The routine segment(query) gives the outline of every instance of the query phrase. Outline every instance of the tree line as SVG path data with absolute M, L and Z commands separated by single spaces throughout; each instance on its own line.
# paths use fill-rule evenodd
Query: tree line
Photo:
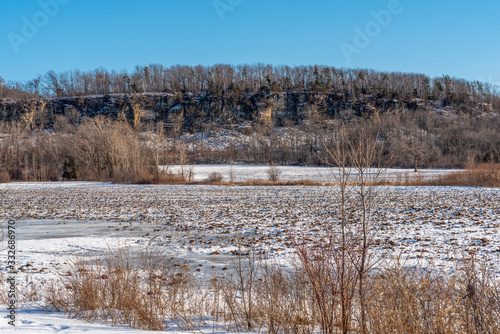
M 496 109 L 500 108 L 500 101 L 497 88 L 488 83 L 452 78 L 448 74 L 434 79 L 422 74 L 393 72 L 382 72 L 364 69 L 349 69 L 315 65 L 307 66 L 275 66 L 258 63 L 250 65 L 233 65 L 221 64 L 210 66 L 196 66 L 176 65 L 168 67 L 158 64 L 151 64 L 147 66 L 136 66 L 133 71 L 111 71 L 101 68 L 89 71 L 72 70 L 59 73 L 51 71 L 24 82 L 5 82 L 0 79 L 0 97 L 23 98 L 31 96 L 53 97 L 140 93 L 151 92 L 187 92 L 212 94 L 216 96 L 237 95 L 259 91 L 276 92 L 314 92 L 326 94 L 339 94 L 344 95 L 355 101 L 363 96 L 372 95 L 378 98 L 404 99 L 417 98 L 425 101 L 441 101 L 444 106 L 450 105 L 465 109 L 470 108 L 479 103 L 491 104 Z
M 125 182 L 154 182 L 161 180 L 161 166 L 177 164 L 220 163 L 231 164 L 235 163 L 297 165 L 324 165 L 330 149 L 336 145 L 333 132 L 342 127 L 351 133 L 367 132 L 378 141 L 382 162 L 386 166 L 412 168 L 416 171 L 420 168 L 432 167 L 445 168 L 460 168 L 486 162 L 500 162 L 500 118 L 444 117 L 425 112 L 421 112 L 402 118 L 398 115 L 382 115 L 378 120 L 361 118 L 336 124 L 308 123 L 299 126 L 277 127 L 256 124 L 237 130 L 220 130 L 215 123 L 206 128 L 204 133 L 180 133 L 177 129 L 165 128 L 163 122 L 134 124 L 132 120 L 112 118 L 100 115 L 92 118 L 86 117 L 80 120 L 76 114 L 57 115 L 51 129 L 46 129 L 41 126 L 29 128 L 22 121 L 0 122 L 0 181 L 18 180 L 33 181 L 71 179 Z M 221 147 L 216 142 L 229 137 L 229 142 Z
M 257 64 L 253 65 L 178 66 L 166 67 L 159 65 L 137 67 L 133 73 L 98 70 L 86 72 L 72 71 L 61 73 L 50 72 L 29 82 L 12 84 L 0 80 L 0 179 L 28 181 L 70 179 L 109 180 L 120 182 L 150 182 L 160 179 L 158 166 L 171 164 L 234 163 L 298 165 L 323 165 L 328 148 L 334 145 L 332 133 L 342 127 L 349 131 L 370 131 L 381 147 L 383 163 L 387 166 L 411 168 L 460 168 L 482 162 L 500 162 L 500 138 L 499 95 L 491 85 L 444 77 L 432 79 L 419 74 L 387 73 L 365 70 L 353 70 L 319 66 L 274 66 Z

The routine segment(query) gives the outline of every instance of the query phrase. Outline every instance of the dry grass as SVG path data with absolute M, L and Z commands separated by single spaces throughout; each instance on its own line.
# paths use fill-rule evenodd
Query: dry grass
M 397 259 L 388 262 L 386 269 L 371 272 L 366 277 L 367 281 L 365 295 L 367 307 L 367 333 L 440 333 L 444 334 L 461 333 L 500 333 L 500 284 L 483 268 L 477 268 L 474 259 L 464 259 L 452 276 L 435 268 L 418 268 L 405 266 L 404 262 Z M 234 275 L 226 274 L 218 279 L 222 281 L 220 289 L 223 299 L 221 313 L 225 313 L 238 331 L 268 331 L 274 333 L 309 333 L 319 330 L 323 333 L 341 333 L 340 287 L 340 274 L 336 256 L 334 260 L 323 257 L 297 262 L 295 267 L 290 270 L 285 270 L 276 263 L 262 263 L 252 270 L 253 263 L 237 270 Z M 352 289 L 351 299 L 353 312 L 347 333 L 362 333 L 359 316 L 360 300 L 356 290 Z M 240 269 L 244 273 L 244 280 L 240 276 Z M 256 273 L 253 283 L 251 272 Z M 320 251 L 324 256 L 333 255 L 327 253 Z
M 165 330 L 165 317 L 168 316 L 182 324 L 183 320 L 176 317 L 177 313 L 182 314 L 185 310 L 185 294 L 187 286 L 191 284 L 190 276 L 183 266 L 156 251 L 147 250 L 137 253 L 128 248 L 110 251 L 102 257 L 84 258 L 76 259 L 71 270 L 62 279 L 63 288 L 57 289 L 52 288 L 44 292 L 48 301 L 55 309 L 60 309 L 77 318 L 89 321 L 101 321 L 115 325 L 124 325 L 143 330 Z
M 161 283 L 149 276 L 143 283 L 141 276 L 141 272 L 130 255 L 130 253 L 112 252 L 105 257 L 104 263 L 98 259 L 76 263 L 73 271 L 68 278 L 67 288 L 69 292 L 69 307 L 66 311 L 81 319 L 92 321 L 104 319 L 109 321 L 114 325 L 120 325 L 125 324 L 138 329 L 160 330 L 164 329 L 162 317 L 157 316 L 159 312 L 164 306 L 157 297 Z
M 371 276 L 371 297 L 369 301 L 369 308 L 371 333 L 500 333 L 499 313 L 500 299 L 498 282 L 483 268 L 476 268 L 474 259 L 468 259 L 462 263 L 455 275 L 450 275 L 433 268 L 408 268 L 404 266 L 402 261 L 396 260 L 386 270 Z
M 251 253 L 236 256 L 229 270 L 216 272 L 209 281 L 197 281 L 185 266 L 156 251 L 133 252 L 129 249 L 110 251 L 101 258 L 79 258 L 71 270 L 58 281 L 27 285 L 20 291 L 23 301 L 34 302 L 46 309 L 64 311 L 73 317 L 89 321 L 98 321 L 117 326 L 128 326 L 139 329 L 157 330 L 174 329 L 195 332 L 208 329 L 211 323 L 217 323 L 217 331 L 288 333 L 340 333 L 340 276 L 335 249 L 311 251 L 304 250 L 308 259 L 303 262 L 304 253 L 298 254 L 294 266 L 286 268 L 272 260 L 262 261 Z M 500 282 L 483 267 L 478 266 L 475 259 L 469 257 L 460 262 L 453 275 L 432 267 L 409 267 L 400 259 L 389 260 L 383 269 L 370 271 L 366 277 L 367 333 L 445 333 L 500 333 Z M 353 311 L 348 333 L 361 333 L 359 314 L 359 297 L 353 288 L 351 297 Z
M 178 184 L 188 184 L 188 180 L 180 174 L 170 173 L 161 173 L 159 174 L 159 178 L 158 180 L 154 180 L 150 183 L 157 184 L 169 184 L 173 185 Z
M 261 268 L 262 275 L 257 287 L 259 299 L 257 302 L 262 315 L 262 322 L 267 329 L 272 333 L 308 333 L 313 331 L 314 325 L 311 319 L 314 305 L 310 297 L 310 287 L 305 277 L 299 272 L 285 270 L 278 262 L 262 263 Z
M 312 333 L 315 324 L 311 320 L 311 311 L 314 306 L 311 299 L 310 288 L 302 275 L 294 271 L 286 270 L 277 262 L 268 262 L 259 260 L 254 253 L 250 252 L 245 254 L 240 254 L 235 257 L 229 270 L 214 275 L 211 281 L 210 294 L 214 301 L 211 305 L 214 309 L 209 313 L 215 316 L 213 320 L 226 323 L 228 329 L 239 332 L 243 331 L 281 333 Z
M 444 175 L 430 182 L 433 185 L 460 186 L 483 187 L 500 187 L 500 164 L 482 164 L 471 167 L 463 171 Z
M 409 173 L 405 173 L 403 177 L 399 177 L 396 181 L 390 180 L 378 180 L 375 185 L 384 186 L 458 186 L 481 187 L 500 187 L 500 164 L 490 164 L 482 164 L 473 166 L 461 171 L 445 174 L 429 179 L 425 179 L 421 176 L 411 177 Z

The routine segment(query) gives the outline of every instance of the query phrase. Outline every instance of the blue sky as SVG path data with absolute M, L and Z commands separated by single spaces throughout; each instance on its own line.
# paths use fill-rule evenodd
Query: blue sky
M 274 64 L 301 65 L 315 64 L 389 71 L 417 72 L 435 76 L 445 74 L 470 80 L 481 80 L 500 84 L 500 0 L 443 0 L 437 1 L 415 0 L 376 0 L 187 0 L 151 0 L 143 1 L 121 0 L 1 0 L 0 5 L 0 76 L 7 80 L 26 80 L 52 69 L 58 71 L 74 69 L 87 70 L 102 66 L 108 69 L 131 70 L 137 65 L 160 63 L 165 65 L 184 64 L 188 65 L 225 63 L 236 64 L 261 62 Z M 381 14 L 377 21 L 373 13 Z

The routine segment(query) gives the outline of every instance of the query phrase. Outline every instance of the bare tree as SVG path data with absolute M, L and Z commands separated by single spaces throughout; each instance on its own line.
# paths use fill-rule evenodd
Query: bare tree
M 233 167 L 233 163 L 231 163 L 229 169 L 229 180 L 230 182 L 234 182 L 235 180 L 235 172 Z
M 157 122 L 154 129 L 153 149 L 153 153 L 155 164 L 155 170 L 156 178 L 158 181 L 159 177 L 159 173 L 162 154 L 162 144 L 164 140 L 164 123 L 162 122 Z
M 276 166 L 271 164 L 267 170 L 267 173 L 270 181 L 275 182 L 279 181 L 281 173 L 282 173 L 280 169 Z
M 85 120 L 80 127 L 78 132 L 75 137 L 75 158 L 83 170 L 88 170 L 92 179 L 97 180 L 102 180 L 131 181 L 140 179 L 143 173 L 147 173 L 148 167 L 154 164 L 154 159 L 147 153 L 151 150 L 145 148 L 143 144 L 139 141 L 137 133 L 131 129 L 127 123 L 119 122 L 114 122 L 108 119 L 100 117 Z
M 381 147 L 377 142 L 378 132 L 373 133 L 371 123 L 366 124 L 362 123 L 357 127 L 348 131 L 345 127 L 338 128 L 333 135 L 333 146 L 329 147 L 324 144 L 327 155 L 326 163 L 332 167 L 331 172 L 339 188 L 339 200 L 337 204 L 340 221 L 340 256 L 334 258 L 338 263 L 341 307 L 341 319 L 342 329 L 345 334 L 349 331 L 352 313 L 352 300 L 355 288 L 357 285 L 360 310 L 360 327 L 362 333 L 367 333 L 366 296 L 365 277 L 371 266 L 370 257 L 371 223 L 371 213 L 377 195 L 375 186 L 382 172 L 381 159 Z M 359 212 L 359 218 L 355 219 L 347 212 Z M 335 241 L 335 236 L 330 232 L 331 243 Z M 335 231 L 331 226 L 328 231 Z M 356 249 L 351 248 L 355 242 Z
M 357 275 L 353 275 L 354 270 L 348 247 L 348 242 L 347 233 L 349 228 L 347 215 L 348 209 L 348 204 L 347 199 L 351 191 L 350 184 L 351 175 L 349 167 L 350 157 L 349 150 L 351 146 L 345 127 L 342 127 L 332 134 L 333 147 L 329 147 L 324 143 L 327 158 L 324 162 L 329 166 L 333 177 L 338 185 L 340 193 L 340 200 L 338 204 L 340 215 L 340 252 L 339 275 L 341 310 L 341 326 L 343 333 L 348 333 L 351 325 L 352 309 L 352 300 L 357 279 Z M 334 243 L 335 237 L 330 233 L 330 243 Z M 333 227 L 327 229 L 332 233 Z
M 355 172 L 356 177 L 353 188 L 358 198 L 358 207 L 361 211 L 361 231 L 362 235 L 361 256 L 359 263 L 358 274 L 358 291 L 360 303 L 360 320 L 362 333 L 367 333 L 367 324 L 365 286 L 365 277 L 370 267 L 370 255 L 369 251 L 371 238 L 371 214 L 376 198 L 376 184 L 382 172 L 381 159 L 381 150 L 377 142 L 377 135 L 374 136 L 369 133 L 369 128 L 361 127 L 354 136 L 353 140 L 349 141 L 349 153 L 351 161 L 351 165 Z
M 430 142 L 427 131 L 419 128 L 410 121 L 406 121 L 400 129 L 394 129 L 391 137 L 391 141 L 393 144 L 394 150 L 401 158 L 408 159 L 411 163 L 416 173 L 420 164 L 426 160 L 432 148 L 431 142 Z
M 60 83 L 58 75 L 55 71 L 51 70 L 50 72 L 49 70 L 45 76 L 45 83 L 48 90 L 51 94 L 58 97 L 63 95 L 63 91 Z

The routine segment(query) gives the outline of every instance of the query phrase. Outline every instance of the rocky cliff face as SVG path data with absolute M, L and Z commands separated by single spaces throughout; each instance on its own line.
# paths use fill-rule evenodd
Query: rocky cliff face
M 71 114 L 80 118 L 102 115 L 114 118 L 124 117 L 131 120 L 138 115 L 142 121 L 162 121 L 168 124 L 181 125 L 184 130 L 200 129 L 205 124 L 231 125 L 249 122 L 281 126 L 300 123 L 309 120 L 362 117 L 367 117 L 378 114 L 395 113 L 418 110 L 434 110 L 440 112 L 453 113 L 458 112 L 449 107 L 443 108 L 439 104 L 432 101 L 425 103 L 421 99 L 402 100 L 362 96 L 358 97 L 342 95 L 305 92 L 286 93 L 260 92 L 249 94 L 216 96 L 212 95 L 187 93 L 159 93 L 99 95 L 23 101 L 0 100 L 0 116 L 5 121 L 21 119 L 27 114 L 36 114 L 44 116 L 49 127 L 57 115 Z M 478 106 L 477 111 L 486 111 L 486 107 Z

